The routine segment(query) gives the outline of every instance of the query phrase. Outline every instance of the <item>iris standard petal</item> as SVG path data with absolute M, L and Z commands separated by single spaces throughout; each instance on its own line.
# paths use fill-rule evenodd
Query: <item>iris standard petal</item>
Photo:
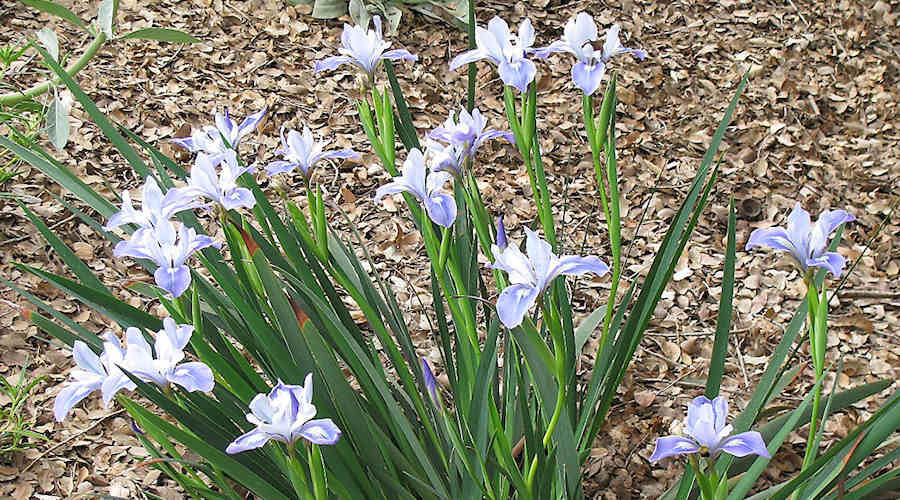
M 718 449 L 737 457 L 742 457 L 753 454 L 766 458 L 771 458 L 766 446 L 759 432 L 755 431 L 749 431 L 726 438 L 720 444 Z
M 99 356 L 90 349 L 87 344 L 77 339 L 73 344 L 73 357 L 78 367 L 84 370 L 89 371 L 99 376 L 106 376 L 106 371 L 102 365 Z
M 335 425 L 331 419 L 326 418 L 324 419 L 317 419 L 306 422 L 299 431 L 299 435 L 305 439 L 313 443 L 323 445 L 333 445 L 341 438 L 341 430 Z
M 263 432 L 258 429 L 254 429 L 240 436 L 227 446 L 226 453 L 230 454 L 234 454 L 250 450 L 259 448 L 266 444 L 271 438 L 268 434 Z
M 77 383 L 69 383 L 59 392 L 54 401 L 54 417 L 57 422 L 62 422 L 74 406 L 89 395 L 92 392 L 99 388 L 92 385 Z
M 264 106 L 262 109 L 246 117 L 238 127 L 238 139 L 242 138 L 254 131 L 264 117 L 267 111 L 267 106 Z
M 199 391 L 204 392 L 209 392 L 213 390 L 214 384 L 214 378 L 211 369 L 205 364 L 201 362 L 187 362 L 177 366 L 168 377 L 169 382 L 179 385 L 185 390 L 189 392 Z
M 668 457 L 685 454 L 695 453 L 700 451 L 700 447 L 693 440 L 679 436 L 668 436 L 659 438 L 656 441 L 654 452 L 650 458 L 650 462 L 655 462 Z
M 498 297 L 496 306 L 499 317 L 501 321 L 507 328 L 511 329 L 520 325 L 524 316 L 527 312 L 534 304 L 539 292 L 539 291 L 534 285 L 522 283 L 509 286 L 502 291 Z
M 812 229 L 810 240 L 810 248 L 812 256 L 817 256 L 824 251 L 827 245 L 829 235 L 839 226 L 844 223 L 854 221 L 855 217 L 843 210 L 824 210 L 818 217 Z

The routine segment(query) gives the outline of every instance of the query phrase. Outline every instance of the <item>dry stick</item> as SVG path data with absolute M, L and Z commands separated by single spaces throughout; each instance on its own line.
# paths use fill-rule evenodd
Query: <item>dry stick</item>
M 29 470 L 32 466 L 52 451 L 66 444 L 83 435 L 96 427 L 101 423 L 110 418 L 125 412 L 125 409 L 120 409 L 112 413 L 105 415 L 88 427 L 80 431 L 64 441 L 60 442 L 45 450 L 23 469 L 21 473 L 23 474 Z

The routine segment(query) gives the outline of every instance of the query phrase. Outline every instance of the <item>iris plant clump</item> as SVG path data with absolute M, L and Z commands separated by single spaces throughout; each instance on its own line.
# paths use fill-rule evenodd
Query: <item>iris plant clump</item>
M 115 399 L 133 416 L 155 465 L 194 498 L 415 498 L 506 499 L 583 498 L 581 471 L 619 393 L 623 378 L 719 174 L 712 162 L 747 78 L 741 84 L 646 274 L 632 277 L 627 293 L 617 293 L 623 277 L 623 228 L 638 226 L 623 223 L 615 145 L 617 98 L 613 57 L 628 53 L 643 61 L 647 52 L 622 45 L 619 25 L 608 27 L 601 49 L 598 25 L 583 11 L 566 23 L 562 38 L 540 49 L 532 22 L 524 17 L 515 32 L 499 16 L 474 29 L 474 47 L 450 60 L 450 70 L 487 58 L 501 77 L 507 126 L 490 129 L 488 115 L 475 107 L 475 81 L 471 79 L 469 101 L 420 140 L 400 84 L 387 61 L 418 61 L 415 55 L 384 40 L 377 16 L 373 27 L 345 25 L 338 54 L 315 63 L 316 74 L 348 63 L 362 71 L 364 89 L 355 102 L 362 128 L 389 179 L 362 201 L 379 205 L 386 196 L 402 194 L 429 262 L 430 284 L 427 314 L 442 361 L 442 391 L 395 293 L 368 255 L 365 238 L 347 217 L 352 240 L 333 225 L 337 208 L 314 170 L 321 161 L 361 158 L 354 150 L 332 150 L 306 123 L 301 130 L 280 129 L 280 145 L 263 176 L 298 176 L 307 199 L 281 189 L 273 202 L 256 179 L 256 163 L 241 157 L 240 147 L 265 119 L 266 107 L 237 123 L 226 110 L 193 134 L 173 141 L 197 155 L 187 171 L 148 145 L 157 167 L 136 166 L 144 178 L 139 209 L 126 190 L 118 212 L 88 185 L 72 183 L 78 196 L 108 217 L 102 234 L 115 243 L 114 256 L 136 258 L 153 276 L 156 287 L 141 284 L 132 288 L 169 312 L 163 321 L 115 297 L 61 241 L 49 240 L 79 279 L 75 281 L 21 265 L 20 269 L 46 279 L 121 325 L 125 344 L 112 331 L 98 337 L 30 295 L 25 296 L 64 325 L 33 312 L 31 321 L 71 345 L 76 366 L 54 402 L 54 417 L 61 422 L 82 399 L 99 390 L 105 406 Z M 798 202 L 784 227 L 757 228 L 745 248 L 765 246 L 790 252 L 807 287 L 809 348 L 816 374 L 815 388 L 802 404 L 767 424 L 759 421 L 779 382 L 797 376 L 784 362 L 802 322 L 792 323 L 749 403 L 729 425 L 727 396 L 719 394 L 729 342 L 736 245 L 734 209 L 730 214 L 720 311 L 705 396 L 693 398 L 679 434 L 657 438 L 650 462 L 681 456 L 689 467 L 671 498 L 688 499 L 696 484 L 704 500 L 744 497 L 811 403 L 809 438 L 800 476 L 769 491 L 780 498 L 834 498 L 835 488 L 873 488 L 872 471 L 847 476 L 897 428 L 897 396 L 853 434 L 820 455 L 820 396 L 826 370 L 828 296 L 824 276 L 841 277 L 846 264 L 830 235 L 854 217 L 843 210 L 825 210 L 814 224 Z M 542 159 L 535 64 L 556 52 L 575 55 L 571 76 L 582 97 L 585 128 L 607 240 L 598 248 L 569 253 L 574 234 L 556 224 L 553 182 Z M 528 175 L 532 202 L 501 205 L 482 189 L 479 154 L 487 141 L 498 139 Z M 576 314 L 573 276 L 595 275 L 595 290 L 608 290 L 605 302 L 589 315 Z M 506 235 L 513 207 L 520 219 L 530 203 L 537 217 L 520 225 L 526 239 L 521 245 Z M 138 391 L 167 413 L 165 419 L 129 398 L 123 391 Z M 64 180 L 72 176 L 32 154 L 39 167 Z M 194 450 L 201 464 L 183 458 L 172 441 Z M 587 370 L 582 364 L 590 337 L 597 353 Z M 732 463 L 733 456 L 756 460 L 751 468 Z M 879 383 L 859 393 L 875 394 L 891 384 Z M 382 84 L 377 68 L 384 63 L 390 86 Z M 593 103 L 607 80 L 599 110 Z M 142 161 L 128 149 L 129 162 Z

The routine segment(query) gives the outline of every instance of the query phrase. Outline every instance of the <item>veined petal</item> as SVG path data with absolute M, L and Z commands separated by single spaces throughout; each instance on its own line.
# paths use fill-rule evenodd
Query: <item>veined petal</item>
M 471 49 L 456 56 L 451 60 L 450 66 L 450 70 L 454 70 L 460 67 L 489 57 L 487 53 L 479 47 L 475 49 Z
M 387 51 L 382 54 L 382 59 L 395 60 L 406 60 L 414 62 L 418 60 L 418 56 L 411 53 L 407 50 L 403 49 L 395 49 Z
M 191 281 L 191 276 L 189 268 L 185 265 L 181 265 L 176 267 L 161 266 L 155 271 L 154 276 L 157 285 L 165 290 L 177 298 L 183 294 L 189 286 Z
M 105 408 L 109 408 L 110 404 L 116 393 L 123 389 L 133 390 L 136 388 L 136 384 L 124 374 L 121 370 L 117 370 L 117 372 L 104 380 L 101 389 L 102 398 Z
M 394 179 L 395 180 L 387 184 L 380 186 L 376 191 L 374 199 L 375 203 L 377 203 L 384 197 L 388 195 L 404 192 L 410 192 L 421 199 L 423 193 L 418 193 L 415 187 L 404 181 L 401 176 Z
M 457 213 L 457 208 L 456 203 L 453 197 L 445 193 L 434 193 L 423 200 L 427 211 L 432 221 L 444 227 L 450 227 L 455 220 Z
M 812 230 L 810 215 L 807 211 L 803 209 L 800 203 L 796 202 L 794 207 L 788 217 L 786 230 L 789 239 L 796 250 L 796 257 L 802 264 L 810 255 L 809 242 Z
M 354 64 L 354 59 L 347 56 L 331 56 L 316 62 L 314 68 L 314 73 L 316 73 L 327 70 L 333 70 L 342 65 L 347 64 Z
M 599 61 L 592 61 L 590 64 L 583 61 L 577 61 L 572 68 L 572 75 L 573 81 L 577 87 L 583 91 L 587 95 L 592 95 L 599 87 L 605 74 L 606 67 L 604 63 Z
M 185 137 L 183 138 L 173 138 L 168 141 L 172 143 L 182 147 L 186 149 L 191 152 L 196 152 L 196 147 L 194 141 L 192 137 Z
M 749 431 L 729 437 L 720 443 L 719 450 L 728 453 L 737 457 L 742 457 L 753 454 L 766 458 L 771 458 L 766 446 L 759 432 L 753 431 Z
M 255 205 L 256 201 L 251 191 L 246 188 L 235 188 L 226 192 L 222 197 L 221 204 L 227 210 L 243 208 L 251 209 Z
M 98 388 L 93 385 L 87 384 L 75 383 L 68 384 L 59 392 L 54 401 L 54 417 L 57 422 L 62 422 L 66 417 L 74 406 L 89 395 L 92 392 Z
M 268 434 L 263 432 L 258 429 L 254 429 L 240 436 L 227 446 L 226 453 L 230 454 L 234 454 L 250 450 L 259 448 L 265 445 L 271 438 Z
M 552 246 L 546 241 L 539 237 L 537 233 L 525 227 L 526 237 L 526 250 L 530 263 L 538 282 L 546 282 L 550 280 L 551 268 L 553 262 L 557 260 L 552 250 Z
M 595 256 L 591 256 L 583 257 L 571 255 L 567 255 L 561 257 L 549 272 L 547 278 L 548 283 L 560 275 L 579 275 L 587 273 L 593 273 L 601 277 L 608 273 L 609 269 L 608 265 Z
M 828 242 L 829 235 L 839 226 L 844 223 L 854 221 L 855 217 L 843 210 L 826 210 L 821 213 L 813 226 L 810 242 L 811 255 L 816 256 L 823 252 Z
M 73 344 L 73 357 L 78 367 L 84 370 L 89 371 L 99 376 L 105 376 L 106 372 L 100 360 L 99 356 L 90 349 L 87 344 L 77 339 Z
M 341 438 L 341 430 L 335 425 L 331 419 L 326 418 L 324 419 L 317 419 L 308 421 L 300 428 L 299 435 L 305 439 L 313 443 L 323 445 L 333 445 Z
M 532 61 L 524 58 L 520 58 L 513 61 L 503 61 L 498 67 L 498 72 L 504 84 L 512 86 L 523 93 L 527 91 L 529 85 L 534 79 L 536 75 L 536 67 Z
M 505 249 L 501 250 L 497 245 L 492 245 L 492 252 L 495 256 L 495 260 L 491 267 L 492 268 L 508 272 L 510 282 L 514 284 L 528 283 L 534 285 L 536 281 L 535 274 L 530 261 L 519 249 L 516 245 L 508 245 Z
M 745 249 L 749 250 L 755 247 L 764 246 L 779 250 L 784 250 L 792 253 L 796 253 L 794 247 L 786 230 L 781 227 L 772 227 L 768 228 L 760 228 L 753 231 L 750 236 L 746 245 Z
M 840 278 L 846 261 L 845 257 L 838 253 L 834 252 L 826 252 L 818 257 L 807 259 L 806 265 L 810 267 L 818 267 L 828 270 L 836 278 Z
M 272 176 L 281 173 L 289 173 L 299 166 L 301 164 L 293 162 L 281 160 L 277 160 L 272 162 L 265 168 L 267 176 Z
M 667 436 L 665 437 L 657 438 L 654 451 L 650 459 L 651 462 L 656 462 L 665 458 L 678 455 L 695 453 L 700 451 L 700 447 L 693 440 L 679 436 Z
M 265 115 L 267 110 L 267 106 L 264 106 L 261 110 L 246 117 L 238 127 L 238 137 L 239 139 L 251 133 L 260 123 Z
M 209 392 L 213 390 L 214 384 L 214 378 L 211 369 L 205 364 L 201 362 L 187 362 L 176 366 L 172 373 L 168 375 L 169 382 L 179 385 L 185 390 L 189 392 L 199 391 L 204 392 Z
M 496 306 L 499 317 L 501 321 L 507 328 L 511 329 L 520 325 L 524 316 L 533 305 L 540 291 L 531 284 L 521 283 L 512 285 L 504 289 L 499 295 Z

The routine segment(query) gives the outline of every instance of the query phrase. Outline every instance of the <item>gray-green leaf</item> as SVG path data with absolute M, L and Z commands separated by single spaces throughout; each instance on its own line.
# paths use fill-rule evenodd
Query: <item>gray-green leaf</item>
M 147 28 L 134 31 L 120 37 L 120 39 L 137 39 L 154 40 L 175 43 L 201 43 L 201 40 L 179 30 L 163 28 Z

